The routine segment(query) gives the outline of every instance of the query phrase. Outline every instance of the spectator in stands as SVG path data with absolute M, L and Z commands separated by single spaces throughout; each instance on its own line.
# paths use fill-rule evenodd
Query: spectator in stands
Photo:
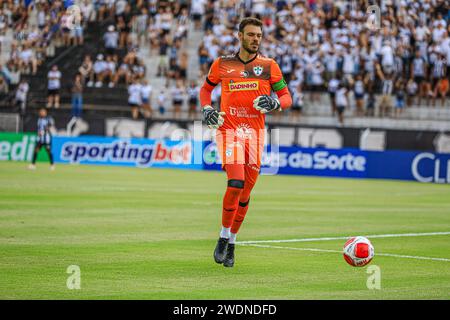
M 141 97 L 142 103 L 141 105 L 143 112 L 145 118 L 150 118 L 153 114 L 151 105 L 152 91 L 152 87 L 148 82 L 148 80 L 144 79 L 141 82 Z
M 48 73 L 47 75 L 48 81 L 48 85 L 47 108 L 59 108 L 60 104 L 60 97 L 61 81 L 62 75 L 60 71 L 59 72 L 58 67 L 57 65 L 53 65 L 51 69 Z
M 188 115 L 189 119 L 190 119 L 194 120 L 196 117 L 198 105 L 198 100 L 200 89 L 200 88 L 194 80 L 192 80 L 187 90 L 188 98 L 188 106 L 189 104 Z
M 125 79 L 125 83 L 128 85 L 131 81 L 131 76 L 132 76 L 130 68 L 130 65 L 126 62 L 125 58 L 124 60 L 119 67 L 115 75 L 114 81 L 114 86 L 116 86 L 119 82 L 120 80 Z
M 407 94 L 406 103 L 408 107 L 411 107 L 414 102 L 414 99 L 417 94 L 418 90 L 418 86 L 417 84 L 411 76 L 406 85 L 406 92 Z
M 339 86 L 335 96 L 337 112 L 339 124 L 343 125 L 344 121 L 344 115 L 345 109 L 349 107 L 350 103 L 349 102 L 349 92 L 346 85 L 341 81 L 339 84 Z
M 427 70 L 426 65 L 426 61 L 421 55 L 420 51 L 418 49 L 415 54 L 415 56 L 412 62 L 411 75 L 413 78 L 415 83 L 419 84 L 418 85 L 419 90 L 418 95 L 418 103 L 420 106 L 422 98 L 426 97 L 427 95 L 427 83 L 426 76 Z
M 8 18 L 6 14 L 4 12 L 3 8 L 0 8 L 0 53 L 1 55 L 3 45 L 8 29 Z
M 327 87 L 330 100 L 331 104 L 331 112 L 334 117 L 337 111 L 336 100 L 335 98 L 336 94 L 336 93 L 339 88 L 340 82 L 337 77 L 336 74 L 331 74 L 332 78 L 328 80 Z
M 103 54 L 98 54 L 96 60 L 93 65 L 94 76 L 95 80 L 95 87 L 99 88 L 103 86 L 103 81 L 106 75 L 107 71 L 107 64 L 104 60 L 104 58 Z
M 162 36 L 160 40 L 159 47 L 159 60 L 157 76 L 159 77 L 163 77 L 167 75 L 168 70 L 169 66 L 169 59 L 168 54 L 169 44 L 167 36 Z
M 84 41 L 84 27 L 82 23 L 78 24 L 75 24 L 71 31 L 70 37 L 71 43 L 74 46 L 79 46 L 83 45 Z
M 116 30 L 115 32 L 115 27 L 112 25 L 108 26 L 107 32 L 103 35 L 103 37 L 105 50 L 107 55 L 115 55 L 118 47 L 119 41 L 119 34 Z
M 121 49 L 125 48 L 128 38 L 128 36 L 131 30 L 131 22 L 125 20 L 125 14 L 118 16 L 117 21 L 117 29 L 119 33 L 119 48 Z M 129 17 L 128 13 L 126 16 Z
M 449 92 L 449 79 L 445 76 L 445 72 L 443 75 L 438 81 L 434 89 L 433 98 L 433 106 L 435 106 L 435 101 L 437 97 L 441 97 L 441 106 L 444 107 L 445 105 L 445 101 L 446 97 Z
M 401 78 L 400 78 L 396 81 L 395 86 L 395 95 L 396 99 L 395 106 L 395 110 L 394 117 L 399 118 L 401 115 L 403 111 L 405 105 L 406 89 L 406 85 L 403 79 Z
M 208 72 L 209 68 L 209 56 L 208 51 L 205 46 L 204 42 L 202 42 L 199 47 L 198 50 L 199 61 L 200 67 L 200 75 L 201 77 L 205 76 Z
M 19 67 L 22 73 L 28 73 L 28 68 L 30 68 L 33 75 L 35 75 L 37 72 L 38 63 L 36 58 L 32 49 L 28 43 L 24 43 L 23 47 L 19 54 Z
M 137 16 L 135 20 L 136 28 L 135 26 L 135 31 L 137 35 L 137 39 L 139 46 L 146 45 L 148 40 L 147 36 L 147 32 L 149 19 L 148 12 L 147 8 L 143 7 L 142 6 L 140 13 L 141 14 Z
M 15 98 L 15 103 L 18 108 L 21 115 L 25 115 L 26 109 L 27 98 L 29 90 L 29 86 L 28 82 L 24 79 L 22 79 L 19 84 L 16 91 Z
M 107 4 L 108 0 L 98 0 L 97 2 L 98 8 L 97 13 L 98 21 L 101 22 L 105 19 L 106 15 L 108 15 L 107 8 Z
M 208 0 L 195 0 L 197 1 L 192 1 L 191 13 L 193 21 L 194 21 L 194 26 L 196 30 L 200 30 L 201 28 L 201 24 L 202 16 L 204 15 L 205 11 L 205 5 L 207 1 Z
M 142 102 L 141 93 L 141 85 L 137 80 L 136 78 L 133 78 L 131 84 L 128 88 L 128 105 L 130 106 L 131 110 L 132 117 L 133 119 L 137 119 L 139 114 L 139 110 L 141 106 Z
M 158 104 L 158 110 L 160 115 L 164 115 L 165 113 L 165 103 L 167 98 L 166 97 L 166 93 L 164 89 L 161 89 L 159 93 L 157 98 Z
M 445 58 L 445 54 L 439 51 L 437 54 L 436 59 L 432 68 L 432 91 L 433 89 L 432 98 L 432 106 L 435 106 L 436 100 L 439 94 L 441 98 L 441 105 L 444 106 L 445 104 L 445 98 L 448 91 L 448 80 L 446 76 L 446 70 L 447 68 Z
M 182 82 L 183 86 L 186 86 L 187 78 L 188 57 L 188 55 L 186 51 L 182 51 L 179 56 L 178 62 L 176 70 L 177 70 L 176 76 L 176 80 Z
M 181 109 L 183 105 L 184 101 L 185 89 L 183 85 L 179 82 L 177 81 L 173 87 L 171 88 L 171 92 L 173 107 L 173 117 L 174 119 L 178 119 L 181 115 Z
M 356 116 L 360 117 L 364 115 L 364 100 L 366 92 L 365 85 L 363 80 L 362 75 L 358 74 L 356 77 L 356 81 L 354 83 L 353 88 L 354 96 L 356 104 Z
M 319 94 L 323 87 L 323 79 L 322 75 L 324 71 L 323 65 L 320 61 L 316 61 L 310 72 L 311 80 L 310 78 L 311 84 L 311 96 L 310 98 L 311 102 L 319 101 L 320 100 L 320 96 Z
M 9 87 L 7 82 L 6 81 L 3 76 L 0 75 L 0 95 L 2 98 L 7 95 L 9 91 Z
M 60 20 L 61 22 L 61 28 L 63 44 L 65 46 L 70 46 L 71 36 L 71 26 L 70 26 L 68 21 L 71 20 L 70 14 L 69 12 L 65 12 L 62 16 Z
M 125 13 L 127 2 L 126 0 L 115 0 L 117 1 L 113 1 L 110 12 L 113 13 L 114 11 L 114 17 L 116 20 Z
M 162 30 L 162 34 L 167 36 L 170 32 L 172 27 L 173 20 L 174 20 L 172 11 L 170 6 L 166 6 L 163 10 L 162 7 L 159 14 L 160 16 L 160 20 L 159 22 Z
M 174 33 L 174 40 L 184 40 L 187 38 L 189 26 L 189 16 L 187 8 L 183 8 L 177 18 L 176 27 Z
M 108 87 L 110 88 L 114 87 L 114 82 L 116 70 L 117 68 L 116 63 L 111 55 L 108 55 L 106 59 L 105 67 L 104 76 L 103 80 L 106 81 L 108 78 L 109 80 Z
M 83 101 L 82 97 L 83 91 L 83 86 L 82 75 L 78 73 L 77 73 L 73 82 L 73 84 L 71 90 L 72 95 L 71 99 L 72 105 L 72 116 L 76 118 L 80 118 L 82 113 L 82 107 Z
M 375 115 L 375 108 L 376 100 L 375 95 L 373 91 L 370 91 L 368 95 L 367 103 L 366 108 L 366 116 L 370 117 L 374 117 Z
M 393 78 L 391 74 L 386 74 L 383 79 L 382 82 L 382 93 L 379 107 L 380 113 L 380 117 L 390 116 L 393 107 L 392 100 L 392 95 L 394 88 L 394 82 Z
M 160 31 L 158 27 L 155 22 L 154 18 L 150 16 L 149 21 L 149 25 L 147 30 L 149 45 L 150 43 L 150 54 L 152 54 L 152 55 L 159 50 L 159 45 Z
M 139 81 L 143 79 L 144 78 L 146 73 L 146 69 L 144 64 L 142 60 L 138 59 L 136 59 L 134 64 L 131 69 L 132 71 L 132 75 L 138 79 Z
M 0 77 L 4 79 L 6 84 L 8 86 L 11 84 L 12 80 L 11 70 L 10 69 L 12 64 L 11 60 L 6 63 L 7 64 L 2 65 L 0 73 Z
M 291 121 L 294 123 L 298 123 L 300 119 L 302 113 L 304 101 L 304 96 L 301 89 L 301 84 L 296 85 L 298 86 L 290 87 L 290 89 L 293 103 L 291 109 L 291 115 L 292 113 Z
M 96 14 L 94 6 L 94 2 L 90 0 L 82 0 L 80 4 L 80 8 L 83 18 L 83 27 L 86 28 L 88 23 L 92 21 L 94 21 Z
M 91 57 L 88 53 L 88 55 L 85 55 L 84 59 L 81 65 L 78 70 L 82 78 L 82 81 L 83 85 L 87 83 L 87 87 L 92 87 L 94 83 L 93 63 L 92 62 Z

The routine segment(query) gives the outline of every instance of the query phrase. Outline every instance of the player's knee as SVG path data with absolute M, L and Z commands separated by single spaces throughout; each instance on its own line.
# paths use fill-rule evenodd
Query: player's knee
M 240 198 L 239 205 L 240 207 L 244 207 L 248 206 L 250 199 L 249 197 L 246 201 L 241 201 L 241 200 Z
M 243 189 L 244 187 L 244 180 L 233 179 L 229 179 L 231 180 L 228 180 L 228 187 L 239 189 Z

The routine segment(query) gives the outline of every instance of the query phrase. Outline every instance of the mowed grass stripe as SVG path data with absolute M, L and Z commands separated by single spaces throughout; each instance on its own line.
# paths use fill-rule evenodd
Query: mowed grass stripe
M 375 256 L 374 261 L 382 270 L 382 290 L 375 292 L 366 288 L 366 268 L 352 268 L 345 263 L 341 255 L 306 251 L 279 250 L 240 246 L 236 250 L 236 265 L 231 270 L 215 263 L 212 256 L 220 225 L 221 204 L 227 176 L 222 172 L 207 172 L 159 169 L 144 169 L 98 166 L 79 166 L 57 165 L 56 171 L 50 172 L 47 164 L 39 164 L 36 171 L 26 170 L 27 163 L 0 162 L 0 252 L 0 298 L 11 299 L 303 299 L 450 299 L 450 275 L 448 264 L 432 261 Z M 239 235 L 239 241 L 255 240 L 336 237 L 345 235 L 437 232 L 450 229 L 448 186 L 395 181 L 360 180 L 285 176 L 261 176 L 254 190 L 248 215 Z M 376 252 L 402 255 L 450 258 L 450 251 L 445 236 L 373 239 Z M 79 265 L 82 273 L 82 290 L 67 290 L 68 265 Z M 341 251 L 343 240 L 314 242 L 315 249 Z M 299 247 L 312 245 L 305 242 L 284 244 Z

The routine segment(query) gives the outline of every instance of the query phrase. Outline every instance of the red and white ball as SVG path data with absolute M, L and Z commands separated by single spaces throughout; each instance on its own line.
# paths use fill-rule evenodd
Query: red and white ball
M 345 244 L 343 250 L 343 255 L 346 262 L 352 266 L 358 267 L 362 267 L 370 263 L 374 255 L 374 248 L 370 241 L 366 238 L 361 236 L 356 236 L 358 237 L 353 237 L 348 240 Z

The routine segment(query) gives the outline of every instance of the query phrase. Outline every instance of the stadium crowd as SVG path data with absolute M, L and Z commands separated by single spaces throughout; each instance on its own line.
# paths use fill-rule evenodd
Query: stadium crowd
M 185 47 L 190 18 L 188 1 L 130 1 L 119 0 L 108 2 L 99 2 L 94 8 L 94 13 L 98 21 L 105 21 L 109 24 L 103 36 L 103 46 L 93 62 L 90 54 L 86 56 L 80 66 L 79 71 L 82 77 L 82 83 L 88 87 L 101 87 L 105 85 L 112 88 L 123 83 L 128 87 L 128 103 L 131 107 L 132 116 L 135 120 L 139 115 L 139 109 L 146 118 L 153 116 L 153 109 L 151 104 L 153 89 L 148 80 L 143 54 L 143 48 L 147 47 L 150 55 L 158 56 L 157 77 L 165 78 L 166 86 L 158 95 L 158 112 L 164 115 L 166 107 L 165 103 L 169 94 L 173 99 L 173 115 L 176 119 L 180 115 L 182 100 L 191 93 L 189 100 L 193 102 L 192 93 L 188 88 L 187 79 L 188 57 Z M 127 51 L 121 58 L 118 52 L 123 49 Z
M 259 17 L 264 23 L 264 39 L 261 50 L 263 54 L 276 59 L 284 74 L 294 99 L 294 110 L 301 110 L 304 101 L 302 92 L 308 91 L 310 103 L 317 103 L 320 97 L 319 92 L 328 91 L 333 114 L 350 107 L 349 95 L 353 96 L 356 115 L 374 116 L 376 106 L 380 116 L 399 116 L 406 105 L 419 104 L 434 105 L 439 97 L 443 107 L 449 91 L 450 63 L 450 19 L 449 2 L 444 0 L 390 0 L 382 1 L 379 8 L 381 20 L 377 20 L 375 14 L 367 14 L 367 9 L 373 2 L 358 0 L 351 1 L 315 0 L 300 1 L 296 0 L 265 1 L 261 0 L 243 1 L 201 1 L 196 1 L 197 13 L 204 16 L 205 39 L 199 46 L 198 54 L 202 77 L 206 75 L 213 60 L 219 56 L 233 53 L 238 50 L 238 42 L 234 35 L 241 15 Z M 381 94 L 377 106 L 374 94 Z
M 181 117 L 181 105 L 188 104 L 189 116 L 194 118 L 200 81 L 204 79 L 212 62 L 219 56 L 237 52 L 239 45 L 236 35 L 239 20 L 245 16 L 255 16 L 263 21 L 265 33 L 260 52 L 277 60 L 288 83 L 294 102 L 292 110 L 295 119 L 299 118 L 305 104 L 328 103 L 323 98 L 325 92 L 330 98 L 331 113 L 338 115 L 342 123 L 344 110 L 353 110 L 356 116 L 400 116 L 405 107 L 425 104 L 433 107 L 439 99 L 442 107 L 448 102 L 450 70 L 450 3 L 444 0 L 392 0 L 378 1 L 355 0 L 351 1 L 315 0 L 233 0 L 229 1 L 219 0 L 174 1 L 138 0 L 14 1 L 0 1 L 0 46 L 8 29 L 14 31 L 9 60 L 1 65 L 0 92 L 7 91 L 10 83 L 19 84 L 21 72 L 33 74 L 46 57 L 53 54 L 55 46 L 83 45 L 83 33 L 88 21 L 107 22 L 102 38 L 103 44 L 98 52 L 85 56 L 78 69 L 81 78 L 71 91 L 77 94 L 77 107 L 84 86 L 96 88 L 106 86 L 112 88 L 122 84 L 126 85 L 133 118 L 138 118 L 140 108 L 145 118 L 157 113 L 164 114 L 169 100 L 175 118 Z M 195 29 L 205 32 L 198 49 L 199 73 L 196 82 L 187 80 L 188 61 L 187 42 L 189 24 L 192 19 Z M 145 46 L 152 57 L 158 56 L 157 76 L 165 80 L 165 88 L 153 88 L 142 53 Z M 83 22 L 74 29 L 64 28 L 67 13 L 65 9 L 71 3 L 79 4 Z M 49 77 L 49 105 L 59 106 L 58 96 L 50 100 L 50 93 L 57 93 L 58 80 Z M 374 14 L 367 14 L 367 8 L 373 4 L 379 4 L 380 21 Z M 220 90 L 214 90 L 212 99 L 216 106 L 220 101 Z M 24 84 L 20 90 L 19 99 L 29 88 Z M 153 93 L 156 97 L 156 106 L 151 105 Z
M 11 86 L 16 89 L 15 101 L 23 113 L 25 106 L 27 94 L 30 88 L 27 83 L 21 80 L 21 75 L 26 74 L 35 75 L 39 66 L 49 57 L 54 56 L 56 47 L 66 46 L 83 45 L 83 30 L 86 25 L 85 21 L 77 25 L 73 28 L 69 28 L 70 13 L 66 11 L 67 1 L 56 0 L 52 1 L 37 0 L 31 1 L 2 1 L 0 3 L 0 51 L 4 50 L 5 44 L 9 36 L 11 41 L 6 59 L 2 59 L 0 69 L 0 82 L 2 86 L 2 93 L 7 94 Z M 59 96 L 53 94 L 50 99 L 55 107 L 59 107 Z M 49 86 L 55 85 L 55 80 L 49 78 Z M 90 1 L 83 1 L 80 5 L 89 6 Z

